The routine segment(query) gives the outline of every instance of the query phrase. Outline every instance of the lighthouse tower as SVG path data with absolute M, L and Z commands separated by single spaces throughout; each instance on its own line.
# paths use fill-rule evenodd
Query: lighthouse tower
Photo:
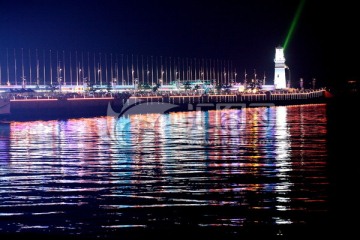
M 276 49 L 274 63 L 275 61 L 275 66 L 274 85 L 275 89 L 282 89 L 286 88 L 286 82 L 285 69 L 286 67 L 284 55 L 284 51 L 282 47 L 277 47 Z

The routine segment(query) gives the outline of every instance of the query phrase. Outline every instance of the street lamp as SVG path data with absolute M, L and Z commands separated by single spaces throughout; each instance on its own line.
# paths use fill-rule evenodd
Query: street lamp
M 147 74 L 147 83 L 151 82 L 149 81 L 149 77 L 150 71 L 148 69 Z M 151 83 L 151 87 L 153 84 L 154 83 Z
M 102 86 L 102 80 L 101 75 L 101 71 L 102 70 L 98 69 L 98 79 L 100 82 L 100 86 Z
M 134 86 L 134 70 L 132 70 L 132 83 Z
M 26 88 L 26 80 L 25 76 L 23 76 L 21 77 L 22 81 L 22 88 Z
M 263 81 L 263 85 L 267 84 L 266 83 L 266 76 L 264 71 Z
M 79 85 L 79 79 L 81 82 L 82 77 L 81 76 L 81 71 L 83 70 L 79 69 L 79 75 L 77 85 Z
M 61 80 L 61 74 L 62 68 L 59 68 L 59 74 L 58 78 L 60 78 L 57 80 Z
M 179 85 L 178 72 L 177 70 L 175 73 L 175 84 L 178 88 Z
M 291 86 L 291 73 L 290 68 L 286 65 L 285 64 L 285 69 L 288 69 L 289 75 L 288 83 L 287 84 L 287 88 L 290 88 Z
M 61 84 L 62 78 L 61 73 L 62 69 L 60 67 L 58 70 L 58 80 L 57 78 L 59 86 L 59 90 L 61 93 Z
M 312 88 L 315 89 L 316 85 L 316 80 L 317 79 L 313 78 L 312 83 Z

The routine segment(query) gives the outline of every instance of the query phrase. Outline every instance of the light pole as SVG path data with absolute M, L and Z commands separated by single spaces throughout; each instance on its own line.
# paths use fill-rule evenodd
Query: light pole
M 77 85 L 81 84 L 80 85 L 83 83 L 82 82 L 82 70 L 80 67 L 79 72 L 79 83 Z
M 285 69 L 288 69 L 289 75 L 288 83 L 287 84 L 287 88 L 290 88 L 291 86 L 291 73 L 290 69 L 286 64 Z
M 178 88 L 179 85 L 178 72 L 177 70 L 175 73 L 175 84 Z
M 61 93 L 61 82 L 62 78 L 61 74 L 62 68 L 59 67 L 58 70 L 58 80 L 57 78 L 59 86 L 59 90 Z
M 147 83 L 150 84 L 149 77 L 150 71 L 148 69 L 147 74 Z M 151 87 L 153 84 L 154 83 L 151 83 Z
M 264 86 L 266 83 L 266 76 L 264 71 L 263 84 Z
M 316 85 L 316 80 L 317 79 L 313 78 L 312 83 L 312 88 L 315 89 Z
M 132 70 L 132 83 L 135 87 L 134 78 L 134 70 Z
M 100 82 L 100 86 L 102 86 L 102 80 L 101 75 L 101 71 L 102 70 L 98 69 L 98 81 Z

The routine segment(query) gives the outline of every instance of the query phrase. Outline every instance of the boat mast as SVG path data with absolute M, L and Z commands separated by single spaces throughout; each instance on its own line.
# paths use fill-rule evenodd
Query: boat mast
M 119 78 L 119 73 L 118 58 L 118 54 L 116 54 L 115 59 L 116 63 L 115 64 L 116 80 L 116 84 L 114 85 L 120 85 Z
M 124 65 L 123 60 L 123 54 L 121 54 L 121 83 L 122 85 L 126 85 L 126 83 L 124 81 L 124 72 L 123 63 Z
M 2 83 L 2 75 L 1 66 L 1 62 L 0 64 L 0 86 Z
M 139 64 L 138 57 L 138 53 L 136 56 L 136 72 L 137 84 L 139 84 L 139 65 L 138 62 Z
M 112 53 L 110 53 L 110 65 L 111 63 L 110 70 L 111 74 L 110 75 L 110 81 L 112 84 L 114 80 L 113 71 L 113 64 L 112 57 Z
M 70 70 L 70 83 L 71 87 L 73 85 L 73 81 L 72 66 L 72 57 L 71 50 L 69 56 Z
M 6 49 L 6 53 L 7 63 L 7 85 L 9 86 L 10 85 L 9 70 L 9 64 L 8 57 L 9 59 L 8 53 L 8 49 Z
M 52 58 L 51 54 L 52 56 L 51 49 L 49 53 L 50 55 L 50 84 L 52 85 L 53 84 L 53 80 L 52 67 Z
M 172 59 L 173 58 L 169 57 L 169 77 L 168 81 L 170 85 L 170 81 L 171 81 L 173 77 L 172 72 L 173 74 L 172 67 Z
M 75 55 L 76 69 L 76 86 L 80 85 L 79 84 L 79 66 L 77 52 L 76 50 Z
M 87 76 L 88 74 L 87 79 L 87 85 L 89 88 L 91 79 L 90 76 L 91 76 L 90 73 L 90 55 L 88 51 L 87 54 L 87 73 L 88 71 Z
M 94 85 L 98 84 L 97 83 L 97 79 L 96 74 L 97 76 L 96 71 L 96 60 L 95 53 L 93 53 L 93 60 L 94 74 Z
M 156 80 L 154 83 L 154 73 L 156 73 L 154 69 L 154 57 L 152 56 L 150 56 L 150 64 L 149 71 L 151 75 L 151 78 L 149 75 L 149 77 L 151 80 L 151 86 L 155 86 L 153 85 L 156 84 Z
M 156 83 L 158 83 L 159 79 L 158 64 L 158 58 L 159 57 L 155 56 L 155 60 L 156 72 Z
M 108 78 L 108 72 L 107 59 L 107 55 L 105 52 L 105 80 L 107 85 L 109 83 Z
M 24 63 L 23 52 L 23 48 L 21 48 L 21 58 L 22 70 L 22 74 L 21 78 L 22 82 L 22 86 L 23 88 L 25 87 L 25 83 L 24 68 Z
M 15 85 L 17 85 L 17 71 L 16 56 L 16 51 L 14 47 L 14 71 Z
M 144 68 L 143 55 L 141 55 L 141 66 L 142 78 L 142 82 L 144 85 Z
M 63 85 L 66 85 L 66 69 L 65 58 L 66 60 L 65 56 L 65 52 L 63 49 Z
M 81 73 L 80 77 L 80 81 L 81 85 L 84 85 L 85 74 L 84 63 L 84 59 L 83 52 L 81 52 L 81 60 L 80 73 Z
M 126 54 L 126 65 L 127 77 L 127 81 L 128 85 L 130 85 L 129 70 L 129 69 L 128 54 L 127 56 Z
M 31 52 L 30 48 L 28 52 L 29 62 L 29 84 L 32 85 L 32 74 L 31 59 Z
M 39 85 L 39 64 L 38 53 L 38 49 L 36 49 L 36 84 Z
M 45 60 L 46 56 L 45 54 L 45 50 L 43 50 L 43 75 L 44 79 L 43 80 L 43 84 L 46 85 L 46 64 Z

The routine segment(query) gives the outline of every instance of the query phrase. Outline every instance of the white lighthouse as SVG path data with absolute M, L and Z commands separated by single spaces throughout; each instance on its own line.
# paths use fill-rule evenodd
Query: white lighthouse
M 275 89 L 282 89 L 286 88 L 286 80 L 285 69 L 286 67 L 284 55 L 284 51 L 282 47 L 277 47 L 276 49 L 274 63 L 275 61 L 275 66 L 274 85 Z

